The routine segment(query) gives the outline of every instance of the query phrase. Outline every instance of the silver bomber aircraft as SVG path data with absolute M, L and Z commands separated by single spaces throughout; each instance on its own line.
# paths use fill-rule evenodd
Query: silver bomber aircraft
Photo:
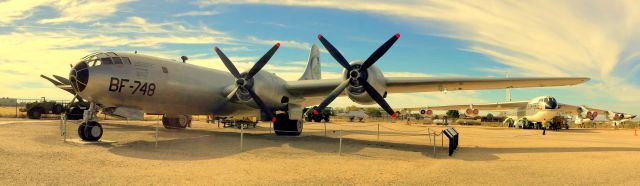
M 90 102 L 90 109 L 85 112 L 83 120 L 77 131 L 81 139 L 89 141 L 99 140 L 103 133 L 102 127 L 96 120 L 95 113 L 100 107 L 105 113 L 130 118 L 139 118 L 145 113 L 162 114 L 164 126 L 176 124 L 184 128 L 191 115 L 246 116 L 255 116 L 263 121 L 272 121 L 277 135 L 300 135 L 303 128 L 302 110 L 307 106 L 319 104 L 313 112 L 321 111 L 338 96 L 347 96 L 355 102 L 362 104 L 378 104 L 390 115 L 395 116 L 394 112 L 384 99 L 388 93 L 401 93 L 536 87 L 574 85 L 590 80 L 582 77 L 487 78 L 386 77 L 374 63 L 401 37 L 397 33 L 387 41 L 365 60 L 348 62 L 337 49 L 320 34 L 318 38 L 328 51 L 344 69 L 342 79 L 320 79 L 319 51 L 316 45 L 312 46 L 308 67 L 298 81 L 287 81 L 272 73 L 261 70 L 281 45 L 277 43 L 247 72 L 239 72 L 234 65 L 217 46 L 214 50 L 230 72 L 227 72 L 140 54 L 107 52 L 91 54 L 81 59 L 72 69 L 69 76 L 69 85 L 57 86 L 75 94 L 74 100 L 78 97 Z

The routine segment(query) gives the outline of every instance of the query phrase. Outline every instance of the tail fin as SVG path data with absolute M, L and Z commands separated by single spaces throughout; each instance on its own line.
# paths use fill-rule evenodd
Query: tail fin
M 321 79 L 321 69 L 319 55 L 320 54 L 318 46 L 314 44 L 311 49 L 308 63 L 304 73 L 303 74 L 300 78 L 299 80 L 312 80 Z

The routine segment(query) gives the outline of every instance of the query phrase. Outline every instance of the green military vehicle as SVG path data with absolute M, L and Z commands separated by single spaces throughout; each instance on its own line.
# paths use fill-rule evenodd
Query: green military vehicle
M 67 105 L 62 103 L 59 103 L 55 101 L 47 101 L 43 96 L 40 101 L 36 101 L 31 103 L 27 103 L 24 108 L 19 109 L 22 112 L 26 112 L 29 119 L 40 119 L 43 114 L 56 114 L 56 115 L 64 113 Z M 84 110 L 88 109 L 88 103 L 84 102 L 76 102 L 69 106 L 66 112 L 67 119 L 74 120 L 82 119 Z
M 317 115 L 313 113 L 313 110 L 314 109 L 317 107 L 315 106 L 311 107 L 308 107 L 303 109 L 303 110 L 305 121 L 310 122 L 312 121 L 317 122 L 321 122 L 323 119 L 325 122 L 329 122 L 330 120 L 330 116 L 334 115 L 331 107 L 327 107 L 321 112 L 317 114 Z M 312 110 L 308 110 L 311 109 L 312 109 Z

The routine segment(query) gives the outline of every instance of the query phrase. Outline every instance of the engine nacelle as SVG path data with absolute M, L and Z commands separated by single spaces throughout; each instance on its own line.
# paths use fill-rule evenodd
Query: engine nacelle
M 359 75 L 363 76 L 368 81 L 381 96 L 386 97 L 386 82 L 383 74 L 380 69 L 373 65 L 367 69 L 367 72 Z M 356 81 L 351 81 L 349 86 L 347 88 L 347 94 L 350 99 L 355 102 L 361 104 L 368 105 L 373 104 L 377 104 L 365 90 L 363 86 Z M 343 73 L 343 79 L 348 79 L 349 76 L 348 71 L 344 70 Z M 355 66 L 359 65 L 363 63 L 362 61 L 351 62 L 351 66 Z
M 579 109 L 578 107 L 577 113 L 579 114 L 579 118 L 582 119 L 586 119 L 593 120 L 598 116 L 598 112 L 596 111 L 591 111 L 588 109 L 584 107 L 580 107 Z
M 478 116 L 479 112 L 479 109 L 468 108 L 465 112 L 465 115 L 469 117 L 473 117 Z
M 614 118 L 611 120 L 620 120 L 625 119 L 625 114 L 623 113 L 616 113 L 614 112 L 612 116 Z

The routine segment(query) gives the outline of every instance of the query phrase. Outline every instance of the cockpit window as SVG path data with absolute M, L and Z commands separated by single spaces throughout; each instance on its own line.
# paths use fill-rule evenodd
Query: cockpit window
M 115 65 L 116 64 L 123 64 L 122 59 L 119 57 L 113 57 L 112 59 Z
M 111 58 L 101 58 L 101 60 L 102 64 L 106 65 L 109 64 L 113 64 L 113 60 L 112 62 Z
M 131 64 L 130 59 L 127 57 L 122 57 L 122 60 L 123 64 Z
M 93 62 L 91 64 L 91 66 L 97 66 L 101 65 L 101 61 L 97 59 L 93 60 Z

